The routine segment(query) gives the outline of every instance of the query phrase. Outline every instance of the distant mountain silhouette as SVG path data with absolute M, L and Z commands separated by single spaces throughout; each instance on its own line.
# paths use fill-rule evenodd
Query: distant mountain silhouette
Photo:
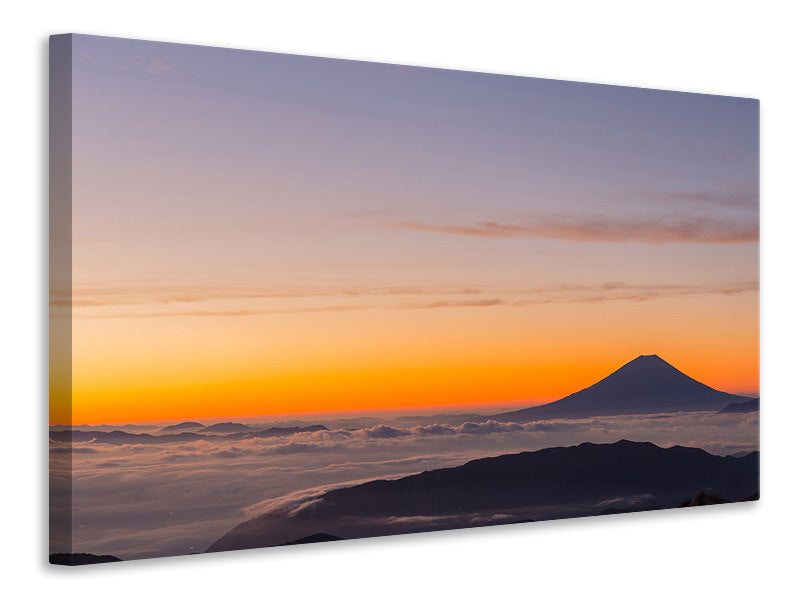
M 758 398 L 741 402 L 728 404 L 718 412 L 722 413 L 745 413 L 759 411 L 760 409 L 760 402 Z
M 248 426 L 240 423 L 225 422 L 223 423 L 218 423 L 205 427 L 198 432 L 200 433 L 235 433 L 249 431 L 252 429 Z
M 626 364 L 602 380 L 587 388 L 551 403 L 486 417 L 500 421 L 524 421 L 555 418 L 577 418 L 609 415 L 708 410 L 719 410 L 731 403 L 752 400 L 746 397 L 734 395 L 716 390 L 689 377 L 656 355 L 643 355 Z
M 759 482 L 758 452 L 739 458 L 712 455 L 700 449 L 677 446 L 665 449 L 650 443 L 623 440 L 613 444 L 584 443 L 577 446 L 552 448 L 471 461 L 458 467 L 429 471 L 395 480 L 377 480 L 315 495 L 241 524 L 210 546 L 207 552 L 278 545 L 323 531 L 342 539 L 599 514 L 603 507 L 627 506 L 630 510 L 674 507 L 700 490 L 722 497 L 741 498 L 758 490 Z
M 203 428 L 203 424 L 196 422 L 183 422 L 177 424 L 166 426 L 159 430 L 160 433 L 165 433 L 184 430 L 189 429 L 198 429 Z
M 49 560 L 50 564 L 58 565 L 77 566 L 82 565 L 115 562 L 121 561 L 121 559 L 111 555 L 97 555 L 85 553 L 55 553 L 49 555 Z
M 206 434 L 197 432 L 164 433 L 159 435 L 130 433 L 119 430 L 109 432 L 74 430 L 50 431 L 50 439 L 59 442 L 91 442 L 117 445 L 128 444 L 149 444 L 182 443 L 208 439 L 212 440 L 227 439 L 237 440 L 258 437 L 264 438 L 288 436 L 298 433 L 322 431 L 328 429 L 323 425 L 312 425 L 304 427 L 274 427 L 259 431 L 254 431 L 248 427 L 243 425 L 248 430 L 229 433 Z M 226 423 L 218 425 L 236 425 Z M 207 428 L 200 431 L 207 431 Z

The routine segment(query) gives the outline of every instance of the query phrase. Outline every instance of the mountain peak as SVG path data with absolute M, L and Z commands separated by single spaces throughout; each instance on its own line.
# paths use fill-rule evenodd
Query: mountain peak
M 492 416 L 500 420 L 516 420 L 532 418 L 584 417 L 603 415 L 668 412 L 695 410 L 718 410 L 730 403 L 749 399 L 718 391 L 686 375 L 656 354 L 643 355 L 633 359 L 593 385 L 549 404 Z
M 664 364 L 669 365 L 669 363 L 656 354 L 642 354 L 627 363 L 627 365 L 634 364 Z
M 709 387 L 688 376 L 657 355 L 642 355 L 627 363 L 598 382 L 582 391 L 572 395 L 591 393 L 598 401 L 601 397 L 609 401 L 616 399 L 635 399 L 638 403 L 649 398 L 671 396 L 677 397 L 694 395 L 699 392 L 712 391 Z

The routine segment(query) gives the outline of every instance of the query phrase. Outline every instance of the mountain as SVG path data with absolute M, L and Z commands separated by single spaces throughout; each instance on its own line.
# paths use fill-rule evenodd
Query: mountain
M 525 421 L 555 418 L 583 418 L 595 416 L 707 410 L 719 410 L 732 403 L 752 400 L 746 397 L 734 395 L 716 390 L 689 377 L 656 355 L 642 355 L 621 367 L 600 381 L 589 387 L 551 403 L 494 415 L 487 418 L 500 421 Z
M 458 467 L 433 470 L 395 480 L 379 480 L 302 497 L 298 495 L 267 513 L 237 526 L 209 547 L 207 552 L 279 545 L 323 531 L 342 539 L 592 515 L 610 507 L 615 512 L 674 507 L 700 490 L 720 497 L 741 498 L 754 494 L 759 488 L 759 457 L 757 452 L 740 458 L 715 456 L 700 449 L 677 446 L 662 448 L 651 443 L 622 440 L 613 444 L 584 443 L 577 446 L 552 448 L 471 461 Z
M 167 426 L 160 429 L 158 433 L 167 433 L 176 431 L 180 431 L 188 429 L 199 429 L 203 427 L 202 423 L 194 422 L 184 422 L 176 424 Z
M 245 424 L 229 422 L 225 422 L 223 423 L 217 423 L 199 430 L 200 433 L 233 433 L 249 431 L 252 429 Z
M 182 443 L 208 439 L 214 440 L 225 439 L 233 440 L 246 439 L 257 437 L 264 438 L 292 436 L 297 433 L 313 432 L 327 430 L 326 426 L 317 424 L 304 427 L 274 427 L 256 432 L 244 425 L 247 431 L 239 431 L 237 427 L 230 427 L 238 431 L 233 433 L 206 434 L 186 431 L 178 433 L 166 433 L 155 435 L 144 433 L 138 434 L 117 430 L 108 432 L 98 431 L 66 430 L 50 432 L 50 439 L 56 442 L 87 442 L 120 445 L 131 444 L 149 444 Z M 236 424 L 224 423 L 222 430 Z M 208 431 L 208 427 L 200 431 Z
M 754 412 L 760 410 L 760 402 L 758 398 L 746 401 L 728 404 L 718 412 L 723 413 L 743 413 Z

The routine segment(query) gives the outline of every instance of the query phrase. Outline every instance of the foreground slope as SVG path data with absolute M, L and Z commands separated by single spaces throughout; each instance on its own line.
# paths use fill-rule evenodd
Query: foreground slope
M 740 458 L 715 456 L 700 449 L 676 446 L 665 449 L 650 443 L 623 440 L 613 444 L 584 444 L 475 460 L 454 468 L 433 470 L 395 480 L 380 480 L 302 497 L 297 495 L 283 506 L 277 505 L 268 513 L 239 525 L 209 547 L 208 552 L 278 545 L 322 532 L 342 539 L 598 514 L 612 501 L 618 512 L 625 512 L 626 502 L 635 511 L 645 498 L 647 506 L 654 508 L 674 507 L 701 491 L 725 498 L 740 499 L 758 492 L 758 452 Z
M 555 418 L 583 418 L 597 416 L 667 412 L 721 410 L 729 404 L 752 400 L 748 398 L 716 390 L 689 377 L 656 355 L 641 355 L 595 384 L 555 402 L 491 416 L 490 418 L 499 421 L 525 421 Z

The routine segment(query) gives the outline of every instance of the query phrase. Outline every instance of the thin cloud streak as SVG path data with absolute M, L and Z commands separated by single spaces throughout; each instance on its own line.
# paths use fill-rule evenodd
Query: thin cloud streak
M 747 184 L 742 185 L 726 191 L 668 192 L 652 193 L 643 195 L 659 202 L 679 202 L 707 204 L 713 206 L 733 208 L 752 211 L 759 209 L 759 191 L 757 185 Z
M 634 284 L 617 281 L 586 284 L 563 284 L 547 287 L 488 291 L 475 286 L 443 286 L 439 287 L 347 288 L 283 291 L 219 291 L 212 289 L 181 293 L 166 289 L 128 288 L 83 289 L 74 291 L 70 300 L 70 292 L 61 290 L 51 292 L 50 307 L 97 308 L 113 306 L 188 304 L 220 300 L 278 300 L 282 299 L 414 296 L 437 296 L 446 298 L 423 304 L 407 303 L 394 306 L 380 305 L 327 305 L 320 307 L 288 309 L 289 312 L 308 312 L 365 309 L 370 308 L 406 308 L 410 309 L 467 306 L 490 306 L 504 303 L 500 298 L 451 299 L 452 296 L 509 295 L 536 295 L 566 292 L 604 292 L 629 290 L 650 292 L 687 291 L 692 294 L 709 293 L 735 294 L 744 291 L 758 290 L 758 282 L 732 283 L 716 288 L 689 287 L 684 284 Z M 197 311 L 190 312 L 218 315 L 233 313 L 237 315 L 256 314 L 267 312 L 287 312 L 279 309 L 273 311 L 255 310 Z
M 485 238 L 509 238 L 526 237 L 552 239 L 576 242 L 593 242 L 662 244 L 681 243 L 726 244 L 755 243 L 759 240 L 758 224 L 714 220 L 705 218 L 685 219 L 672 218 L 633 220 L 616 220 L 603 217 L 589 218 L 574 218 L 544 219 L 535 223 L 520 225 L 485 221 L 470 225 L 438 225 L 410 221 L 397 224 L 401 228 L 418 231 Z
M 518 298 L 479 298 L 466 300 L 454 299 L 444 299 L 427 303 L 379 304 L 349 304 L 277 309 L 207 310 L 136 313 L 121 313 L 74 315 L 74 318 L 97 319 L 194 317 L 240 317 L 276 314 L 293 314 L 327 312 L 343 312 L 381 309 L 386 310 L 428 310 L 446 308 L 518 307 L 551 304 L 589 304 L 618 301 L 640 302 L 662 299 L 711 295 L 734 296 L 746 293 L 759 292 L 758 282 L 737 283 L 711 287 L 689 287 L 672 284 L 658 285 L 635 285 L 618 282 L 607 282 L 596 285 L 565 285 L 547 288 L 514 291 L 508 294 Z M 519 298 L 519 296 L 542 296 L 538 297 Z M 574 295 L 577 291 L 585 294 Z
M 604 288 L 611 290 L 631 290 L 632 292 L 620 294 L 599 294 L 569 298 L 551 298 L 520 300 L 510 303 L 511 306 L 526 306 L 540 304 L 552 304 L 556 303 L 569 304 L 583 303 L 590 304 L 611 301 L 621 301 L 642 302 L 651 300 L 708 295 L 736 296 L 740 294 L 759 291 L 758 283 L 745 284 L 719 287 L 715 288 L 680 288 L 672 286 L 632 287 L 616 287 Z
M 375 308 L 375 306 L 353 305 L 332 305 L 326 306 L 291 309 L 283 309 L 261 310 L 257 309 L 229 310 L 180 311 L 168 312 L 136 313 L 120 313 L 73 316 L 73 318 L 96 319 L 148 318 L 189 317 L 242 317 L 259 315 L 328 312 L 354 311 Z
M 505 302 L 498 298 L 491 298 L 487 299 L 467 300 L 444 300 L 422 305 L 417 305 L 399 306 L 396 308 L 427 309 L 463 307 L 480 307 L 495 306 L 505 304 Z
M 376 305 L 331 305 L 290 309 L 249 309 L 237 310 L 169 312 L 137 313 L 122 313 L 74 316 L 74 318 L 99 319 L 134 318 L 194 317 L 233 317 L 278 314 L 293 314 L 327 312 L 341 312 L 380 309 L 399 309 L 418 310 L 442 308 L 477 307 L 495 306 L 508 303 L 496 298 L 483 300 L 469 301 L 444 301 L 422 304 Z
M 483 293 L 480 289 L 473 287 L 455 287 L 442 286 L 427 288 L 419 287 L 349 288 L 298 290 L 261 291 L 255 290 L 228 291 L 209 289 L 192 292 L 166 290 L 162 289 L 152 290 L 145 288 L 122 288 L 84 289 L 73 291 L 53 291 L 50 306 L 59 307 L 88 308 L 93 307 L 156 304 L 177 304 L 196 303 L 217 300 L 258 300 L 327 297 L 409 296 L 476 295 Z

